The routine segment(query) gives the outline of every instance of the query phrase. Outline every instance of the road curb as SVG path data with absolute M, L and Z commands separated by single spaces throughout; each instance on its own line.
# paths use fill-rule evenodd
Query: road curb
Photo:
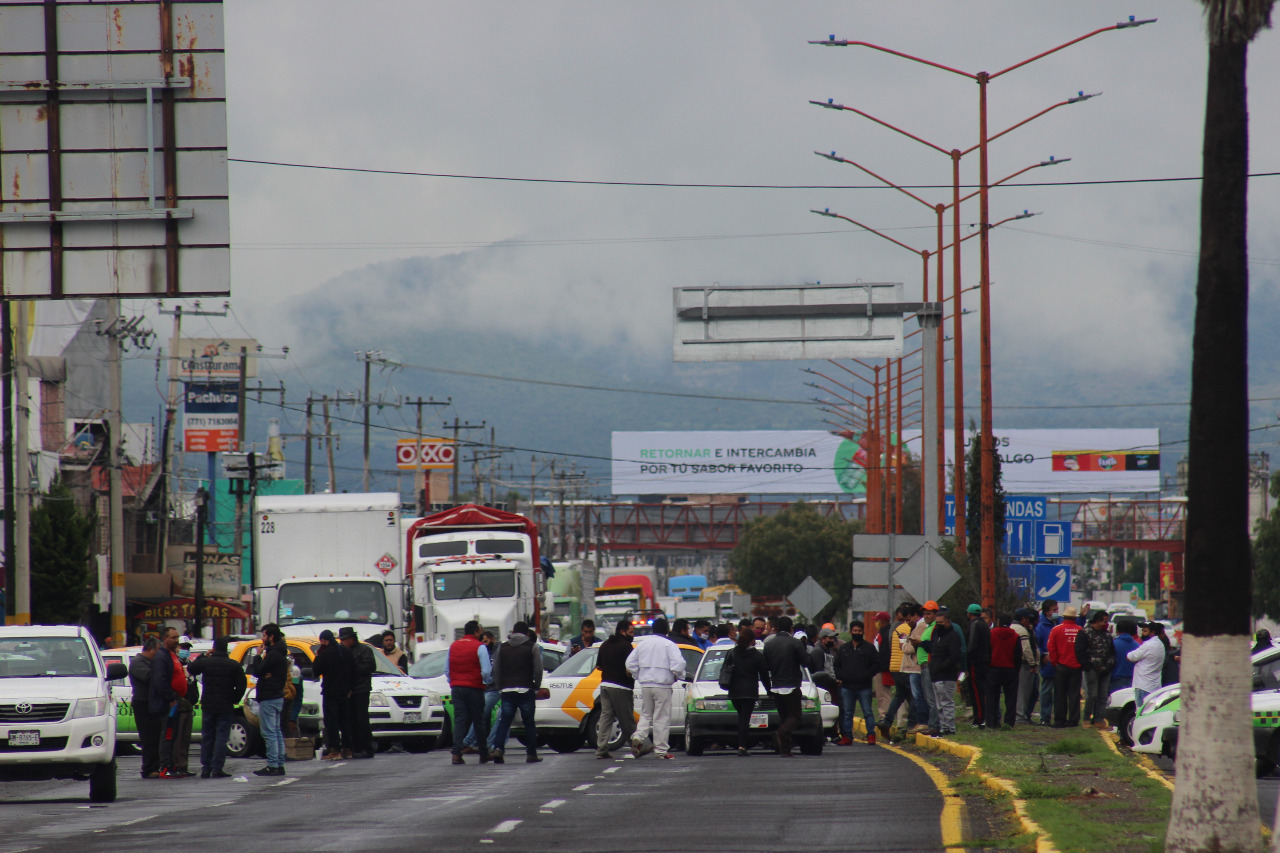
M 1171 780 L 1144 754 L 1130 751 L 1130 755 L 1135 759 L 1137 764 L 1147 776 L 1158 782 L 1172 792 L 1175 788 L 1175 782 Z M 1114 753 L 1123 757 L 1124 753 L 1121 752 L 1118 746 L 1119 738 L 1116 733 L 1099 731 L 1099 735 Z
M 1005 792 L 1010 795 L 1015 812 L 1025 832 L 1036 835 L 1036 853 L 1058 853 L 1048 833 L 1033 819 L 1029 816 L 1026 801 L 1018 796 L 1017 786 L 1013 782 L 983 771 L 977 770 L 976 765 L 982 754 L 981 748 L 920 734 L 915 734 L 915 745 L 928 750 L 945 752 L 954 756 L 968 759 L 967 769 L 977 773 L 985 785 L 993 789 Z

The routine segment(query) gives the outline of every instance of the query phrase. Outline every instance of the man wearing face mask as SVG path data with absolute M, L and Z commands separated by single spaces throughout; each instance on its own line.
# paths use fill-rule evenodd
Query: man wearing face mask
M 832 629 L 823 627 L 818 633 L 817 641 L 809 651 L 809 668 L 813 682 L 830 693 L 834 703 L 841 712 L 837 718 L 838 724 L 843 725 L 843 704 L 840 686 L 835 674 L 835 660 L 837 649 L 837 633 Z M 850 732 L 842 729 L 839 744 L 848 746 L 851 742 Z
M 842 726 L 845 732 L 851 732 L 855 704 L 861 705 L 868 744 L 876 744 L 876 720 L 872 705 L 873 678 L 881 671 L 879 656 L 873 644 L 864 639 L 864 625 L 859 619 L 850 623 L 850 642 L 841 647 L 836 655 L 835 664 L 836 677 L 840 680 L 843 701 Z

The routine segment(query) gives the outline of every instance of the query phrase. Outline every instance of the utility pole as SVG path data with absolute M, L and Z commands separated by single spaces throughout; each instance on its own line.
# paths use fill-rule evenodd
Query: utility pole
M 17 328 L 13 337 L 16 417 L 15 429 L 14 478 L 13 484 L 15 532 L 15 595 L 13 624 L 26 625 L 31 624 L 30 581 L 30 521 L 31 481 L 29 423 L 30 405 L 27 360 L 27 331 L 30 306 L 27 302 L 17 302 Z
M 405 405 L 416 407 L 415 459 L 414 470 L 414 492 L 420 515 L 426 515 L 430 502 L 430 476 L 427 469 L 421 467 L 421 449 L 423 437 L 423 428 L 422 419 L 424 406 L 443 406 L 451 404 L 451 397 L 444 401 L 436 401 L 432 398 L 424 400 L 420 395 L 416 401 L 406 400 Z M 456 444 L 455 446 L 454 466 L 457 466 Z
M 173 461 L 176 426 L 176 411 L 181 383 L 179 366 L 174 363 L 177 358 L 176 352 L 181 336 L 181 325 L 183 316 L 212 316 L 225 317 L 229 310 L 229 302 L 225 302 L 221 311 L 203 311 L 198 300 L 192 309 L 184 309 L 180 303 L 175 305 L 173 311 L 165 310 L 162 302 L 157 313 L 161 315 L 173 315 L 173 325 L 168 352 L 169 377 L 161 463 L 163 474 L 161 479 L 160 526 L 156 568 L 159 573 L 164 571 L 171 527 L 170 501 L 172 496 L 180 492 L 180 473 L 183 463 L 178 463 L 176 476 Z M 179 461 L 183 458 L 179 453 Z
M 452 429 L 455 449 L 455 462 L 453 470 L 451 501 L 456 501 L 460 490 L 459 479 L 460 465 L 461 461 L 459 439 L 460 430 L 467 429 L 482 429 L 486 426 L 484 420 L 478 425 L 463 423 L 455 416 L 452 424 L 447 423 L 443 424 L 446 429 Z
M 304 494 L 313 494 L 312 461 L 313 405 L 313 396 L 309 393 L 306 400 L 305 431 L 304 472 Z
M 381 352 L 371 351 L 359 351 L 354 354 L 364 365 L 364 388 L 361 403 L 364 407 L 363 418 L 363 461 L 362 492 L 370 492 L 370 406 L 377 405 L 380 409 L 384 406 L 400 407 L 399 399 L 394 404 L 385 402 L 380 397 L 376 405 L 370 400 L 371 366 L 376 363 L 384 369 L 398 370 L 402 367 L 399 362 L 385 357 Z
M 329 404 L 329 398 L 326 394 L 322 399 L 322 407 L 328 471 L 329 477 L 329 492 L 337 494 L 336 472 L 334 456 L 334 437 L 332 433 Z
M 193 633 L 196 638 L 202 637 L 203 623 L 203 615 L 205 607 L 204 577 L 205 528 L 206 524 L 208 492 L 204 488 L 199 488 L 196 493 L 196 542 L 195 565 L 194 621 Z

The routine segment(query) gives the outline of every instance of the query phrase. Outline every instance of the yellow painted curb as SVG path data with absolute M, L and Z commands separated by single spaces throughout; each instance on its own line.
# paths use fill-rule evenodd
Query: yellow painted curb
M 1135 759 L 1138 766 L 1151 778 L 1163 785 L 1172 792 L 1175 788 L 1175 783 L 1159 770 L 1145 754 L 1130 752 L 1131 756 Z M 1098 731 L 1099 735 L 1113 752 L 1123 757 L 1124 755 L 1118 747 L 1119 737 L 1115 733 Z
M 1010 781 L 976 769 L 976 764 L 980 760 L 982 752 L 978 747 L 918 734 L 914 737 L 916 745 L 926 749 L 944 752 L 969 760 L 967 769 L 975 771 L 987 786 L 1008 793 L 1024 832 L 1036 835 L 1036 853 L 1058 853 L 1049 835 L 1028 813 L 1026 801 L 1018 797 L 1017 786 Z

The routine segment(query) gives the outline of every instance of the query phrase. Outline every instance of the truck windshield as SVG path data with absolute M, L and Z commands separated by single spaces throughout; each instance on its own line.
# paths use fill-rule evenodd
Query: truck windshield
M 79 677 L 96 676 L 96 671 L 92 655 L 83 640 L 77 637 L 40 637 L 20 638 L 12 637 L 0 642 L 0 678 L 51 677 Z
M 423 542 L 418 544 L 418 554 L 420 558 L 453 556 L 463 556 L 467 554 L 467 541 L 436 541 L 434 542 Z
M 515 596 L 515 572 L 511 570 L 481 570 L 473 571 L 441 572 L 433 576 L 435 601 L 475 598 L 510 598 Z
M 277 622 L 281 626 L 340 621 L 354 623 L 386 623 L 388 616 L 382 584 L 370 581 L 347 581 L 338 583 L 285 583 L 280 586 Z
M 525 541 L 520 539 L 478 539 L 475 544 L 476 554 L 521 554 L 525 552 Z

